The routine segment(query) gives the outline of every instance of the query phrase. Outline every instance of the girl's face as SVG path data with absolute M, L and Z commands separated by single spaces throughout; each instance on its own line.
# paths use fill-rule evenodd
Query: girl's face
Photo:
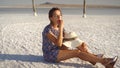
M 55 10 L 57 11 L 54 11 L 53 16 L 49 19 L 53 22 L 51 23 L 57 24 L 58 22 L 58 20 L 62 20 L 62 16 L 60 11 L 59 10 Z

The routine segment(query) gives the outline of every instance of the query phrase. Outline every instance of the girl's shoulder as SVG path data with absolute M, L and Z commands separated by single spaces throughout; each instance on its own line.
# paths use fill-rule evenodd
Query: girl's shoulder
M 43 34 L 44 33 L 50 32 L 49 31 L 51 28 L 49 23 L 48 26 L 47 24 L 43 30 Z
M 45 30 L 47 28 L 50 28 L 50 24 L 49 24 L 45 26 Z
M 51 28 L 49 23 L 47 26 L 45 26 L 44 30 L 52 29 Z

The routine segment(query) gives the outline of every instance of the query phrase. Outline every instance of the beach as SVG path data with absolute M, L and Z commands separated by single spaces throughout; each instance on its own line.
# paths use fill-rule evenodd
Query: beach
M 96 68 L 97 65 L 98 68 L 104 68 L 103 66 L 99 64 L 99 63 L 95 66 L 92 65 L 88 62 L 83 62 L 79 59 L 78 58 L 74 58 L 58 63 L 49 63 L 45 61 L 44 60 L 42 54 L 43 56 L 42 49 L 42 33 L 43 29 L 49 22 L 48 16 L 47 14 L 49 9 L 44 9 L 44 11 L 40 10 L 38 10 L 38 16 L 34 16 L 30 8 L 26 11 L 27 10 L 13 9 L 7 9 L 7 7 L 4 11 L 4 9 L 0 9 L 3 11 L 0 11 L 0 68 Z M 102 12 L 101 12 L 97 10 L 95 12 L 88 10 L 90 12 L 87 12 L 87 17 L 85 18 L 82 17 L 82 10 L 77 11 L 69 9 L 62 8 L 63 10 L 63 17 L 65 24 L 65 29 L 69 31 L 73 31 L 76 32 L 80 39 L 85 41 L 88 45 L 89 49 L 95 54 L 99 54 L 103 53 L 104 55 L 104 57 L 111 57 L 117 56 L 120 58 L 120 33 L 120 16 L 119 9 L 108 12 L 110 10 L 102 10 Z M 115 65 L 115 68 L 120 68 L 120 61 L 119 58 Z M 71 10 L 71 12 L 67 12 L 70 10 Z

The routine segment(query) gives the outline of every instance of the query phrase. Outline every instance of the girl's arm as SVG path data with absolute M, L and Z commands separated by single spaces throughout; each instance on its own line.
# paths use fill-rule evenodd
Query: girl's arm
M 50 40 L 51 41 L 56 45 L 60 47 L 62 46 L 63 40 L 63 21 L 61 19 L 59 26 L 59 34 L 57 38 L 52 32 L 49 32 L 47 35 L 47 36 Z

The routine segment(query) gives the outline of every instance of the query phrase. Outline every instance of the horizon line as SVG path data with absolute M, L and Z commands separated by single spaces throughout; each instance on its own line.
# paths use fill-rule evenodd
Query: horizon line
M 38 8 L 48 8 L 55 7 L 68 8 L 83 8 L 83 5 L 79 4 L 48 4 L 50 3 L 46 4 L 48 3 L 42 3 L 44 4 L 39 4 L 35 5 L 37 9 Z M 120 8 L 120 6 L 119 6 L 115 5 L 117 6 L 113 5 L 96 5 L 88 4 L 87 3 L 86 8 Z M 32 8 L 32 5 L 11 5 L 13 6 L 8 5 L 8 6 L 3 5 L 1 6 L 0 7 L 1 8 Z

